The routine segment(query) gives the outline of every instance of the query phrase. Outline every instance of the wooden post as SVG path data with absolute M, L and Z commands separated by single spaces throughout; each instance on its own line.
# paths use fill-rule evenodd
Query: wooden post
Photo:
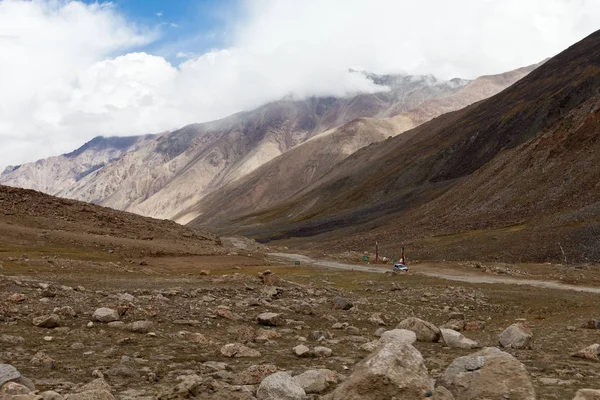
M 379 260 L 378 246 L 378 242 L 376 240 L 376 256 L 375 263 L 378 264 Z

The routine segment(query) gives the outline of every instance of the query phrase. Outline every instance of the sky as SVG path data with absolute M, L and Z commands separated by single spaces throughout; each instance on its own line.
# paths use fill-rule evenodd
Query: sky
M 380 73 L 432 74 L 441 79 L 469 78 L 506 71 L 535 63 L 554 55 L 600 28 L 600 1 L 596 0 L 349 0 L 127 0 L 99 1 L 44 0 L 0 0 L 0 172 L 6 165 L 15 165 L 71 151 L 96 136 L 127 136 L 173 130 L 190 123 L 213 120 L 288 96 L 299 99 L 309 96 L 347 96 L 361 92 L 386 91 L 363 76 L 347 71 L 351 68 Z

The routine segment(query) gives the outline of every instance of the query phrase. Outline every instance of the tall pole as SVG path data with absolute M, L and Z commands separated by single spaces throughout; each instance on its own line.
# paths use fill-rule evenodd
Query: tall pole
M 375 261 L 377 265 L 379 261 L 378 243 L 376 240 L 376 242 L 376 257 Z
M 405 258 L 405 252 L 404 247 L 402 247 L 401 252 L 401 264 L 406 265 Z

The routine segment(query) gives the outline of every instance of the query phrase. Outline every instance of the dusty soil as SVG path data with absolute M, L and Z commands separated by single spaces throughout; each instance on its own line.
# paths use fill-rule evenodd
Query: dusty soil
M 353 365 L 369 354 L 359 348 L 363 343 L 375 339 L 373 333 L 379 326 L 368 319 L 378 313 L 390 329 L 407 316 L 416 316 L 439 325 L 445 323 L 451 311 L 464 313 L 467 320 L 485 321 L 485 330 L 464 333 L 484 346 L 497 346 L 498 333 L 518 319 L 525 319 L 535 332 L 534 350 L 509 350 L 525 364 L 532 377 L 540 399 L 570 399 L 578 388 L 595 387 L 600 374 L 597 363 L 573 359 L 570 354 L 600 340 L 599 331 L 581 328 L 582 324 L 597 314 L 597 296 L 589 293 L 531 287 L 526 290 L 517 285 L 459 283 L 415 274 L 397 275 L 326 269 L 311 266 L 267 263 L 263 259 L 243 256 L 199 256 L 153 257 L 131 260 L 118 254 L 100 251 L 81 257 L 54 249 L 42 254 L 29 253 L 27 260 L 18 252 L 3 248 L 0 257 L 3 268 L 0 280 L 0 324 L 2 334 L 23 337 L 24 343 L 0 343 L 0 362 L 10 363 L 35 382 L 40 390 L 52 389 L 67 394 L 90 380 L 95 369 L 102 372 L 118 399 L 166 397 L 177 383 L 176 377 L 191 374 L 214 378 L 215 382 L 200 398 L 210 398 L 253 389 L 237 385 L 246 368 L 255 364 L 275 364 L 277 368 L 298 372 L 322 366 L 347 377 Z M 93 327 L 86 327 L 97 307 L 127 309 L 121 319 L 126 323 L 141 320 L 152 321 L 154 335 L 142 334 L 96 322 Z M 423 354 L 432 377 L 437 377 L 454 358 L 474 351 L 445 348 L 442 344 L 420 343 L 415 345 Z M 74 317 L 62 317 L 60 328 L 48 329 L 32 326 L 32 319 L 62 306 L 71 306 L 78 314 Z M 261 352 L 260 358 L 228 358 L 219 353 L 223 344 L 240 342 Z M 299 358 L 292 354 L 292 348 L 300 343 L 328 346 L 334 354 L 327 358 Z M 258 314 L 267 311 L 282 313 L 285 321 L 281 327 L 262 327 L 254 320 Z M 268 268 L 284 280 L 275 283 L 281 292 L 273 298 L 265 289 L 272 288 L 260 281 L 257 274 Z M 331 309 L 332 299 L 339 295 L 355 303 L 355 308 L 349 311 Z M 32 357 L 41 350 L 54 360 L 54 367 L 31 364 Z M 259 328 L 277 331 L 280 336 L 264 343 L 255 340 Z M 320 343 L 312 341 L 309 335 L 316 330 L 331 332 L 333 338 Z M 218 374 L 207 365 L 207 361 L 227 362 L 227 373 Z M 337 322 L 345 322 L 359 329 L 351 334 L 331 327 Z M 311 316 L 296 312 L 295 307 L 302 303 L 310 304 Z M 23 302 L 12 302 L 7 299 L 16 292 L 25 295 Z M 190 339 L 190 333 L 200 333 L 206 340 L 200 343 Z M 126 292 L 134 298 L 123 299 Z M 51 285 L 44 290 L 40 283 Z

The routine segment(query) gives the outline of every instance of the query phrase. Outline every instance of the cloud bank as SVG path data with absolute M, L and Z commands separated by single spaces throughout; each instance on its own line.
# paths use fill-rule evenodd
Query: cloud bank
M 348 68 L 363 69 L 379 73 L 433 74 L 441 78 L 471 78 L 484 74 L 496 73 L 535 63 L 552 56 L 595 30 L 600 19 L 600 2 L 593 0 L 427 0 L 419 2 L 404 0 L 271 0 L 240 1 L 242 18 L 230 22 L 229 46 L 200 55 L 171 50 L 178 55 L 173 64 L 159 55 L 138 51 L 161 35 L 160 28 L 137 26 L 126 18 L 110 3 L 87 5 L 76 1 L 58 0 L 0 0 L 0 167 L 68 151 L 97 135 L 126 135 L 150 133 L 173 129 L 189 123 L 211 120 L 288 96 L 298 97 L 330 95 L 342 96 L 354 93 L 384 90 L 358 74 L 349 73 Z

